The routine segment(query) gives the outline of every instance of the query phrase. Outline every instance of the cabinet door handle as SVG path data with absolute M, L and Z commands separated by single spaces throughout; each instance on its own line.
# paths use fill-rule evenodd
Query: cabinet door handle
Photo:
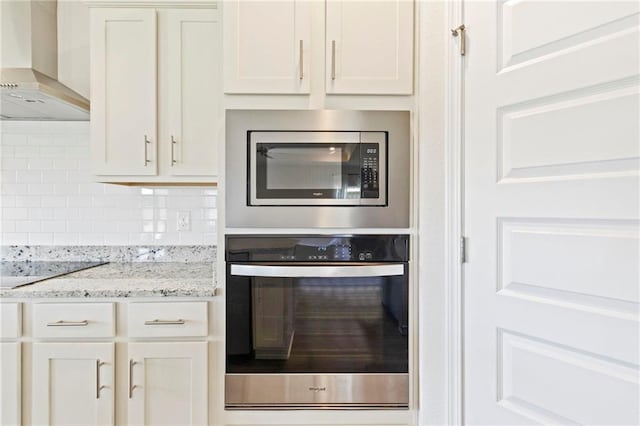
M 46 323 L 47 327 L 56 327 L 81 326 L 87 326 L 89 322 L 87 321 L 89 320 L 76 321 L 72 321 L 58 320 L 58 321 Z
M 336 41 L 332 39 L 331 65 L 331 79 L 334 80 L 336 79 Z
M 299 76 L 300 80 L 303 80 L 304 76 L 304 71 L 303 52 L 303 40 L 299 40 Z
M 96 399 L 100 399 L 100 390 L 104 388 L 105 387 L 101 385 L 100 378 L 100 368 L 104 363 L 99 360 L 101 359 L 97 359 L 96 362 Z
M 133 393 L 133 391 L 135 387 L 135 385 L 133 385 L 133 367 L 138 363 L 132 359 L 130 359 L 129 364 L 129 386 L 128 393 L 129 399 L 132 399 Z
M 174 157 L 174 148 L 177 144 L 178 143 L 175 139 L 173 135 L 170 136 L 171 142 L 171 166 L 173 167 L 177 162 Z
M 157 325 L 184 325 L 186 321 L 184 319 L 168 320 L 155 319 L 153 320 L 149 320 L 144 322 L 144 325 L 152 325 L 150 326 Z
M 146 134 L 145 136 L 144 134 L 144 157 L 145 163 L 144 161 L 145 168 L 149 162 L 150 164 L 150 160 L 148 158 L 148 146 L 151 142 Z

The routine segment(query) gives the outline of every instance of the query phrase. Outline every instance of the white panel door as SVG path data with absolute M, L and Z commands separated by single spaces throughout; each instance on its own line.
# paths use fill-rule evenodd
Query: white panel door
M 33 343 L 32 388 L 32 417 L 34 425 L 58 425 L 62 426 L 79 425 L 85 426 L 96 425 L 114 425 L 114 343 Z
M 468 30 L 464 99 L 465 233 L 468 238 L 467 261 L 464 267 L 465 402 L 464 415 L 466 424 L 640 424 L 639 359 L 639 258 L 640 72 L 639 2 L 635 1 L 498 1 L 465 1 L 464 22 Z
M 116 8 L 94 8 L 90 10 L 91 22 L 91 133 L 93 165 L 94 173 L 98 175 L 157 175 L 156 138 L 156 13 L 154 9 Z
M 21 425 L 21 350 L 20 343 L 14 342 L 0 343 L 0 424 L 4 426 Z
M 411 94 L 413 89 L 413 2 L 409 0 L 391 0 L 369 1 L 347 0 L 326 0 L 326 55 L 325 66 L 326 92 L 340 94 Z
M 163 162 L 171 175 L 178 176 L 216 176 L 218 172 L 218 147 L 221 142 L 222 116 L 222 77 L 220 31 L 220 22 L 217 9 L 170 9 L 159 11 L 159 40 L 160 128 L 161 142 L 171 149 Z
M 311 32 L 311 3 L 307 0 L 230 0 L 223 3 L 224 19 L 224 92 L 229 93 L 247 93 L 306 94 L 310 92 Z
M 207 425 L 207 402 L 208 379 L 207 342 L 186 342 L 154 343 L 128 343 L 129 359 L 129 410 L 129 425 L 168 426 Z

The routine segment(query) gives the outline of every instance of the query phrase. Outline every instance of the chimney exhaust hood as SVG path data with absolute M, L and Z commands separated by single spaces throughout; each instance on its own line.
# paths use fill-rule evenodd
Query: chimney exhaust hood
M 38 120 L 89 121 L 89 101 L 81 95 L 57 81 L 58 71 L 57 0 L 1 0 L 0 5 L 1 32 L 0 83 L 0 119 L 5 120 Z

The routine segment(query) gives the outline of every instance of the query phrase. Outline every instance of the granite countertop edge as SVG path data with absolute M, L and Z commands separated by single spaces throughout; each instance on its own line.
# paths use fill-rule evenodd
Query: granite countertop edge
M 84 298 L 127 298 L 150 297 L 214 297 L 216 293 L 216 283 L 214 262 L 205 262 L 181 263 L 177 262 L 163 263 L 123 263 L 113 262 L 107 264 L 57 277 L 13 289 L 0 289 L 0 299 L 39 299 Z

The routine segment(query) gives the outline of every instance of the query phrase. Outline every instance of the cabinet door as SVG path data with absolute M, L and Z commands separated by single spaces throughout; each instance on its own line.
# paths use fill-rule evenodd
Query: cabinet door
M 5 426 L 16 425 L 20 425 L 21 402 L 21 364 L 20 362 L 21 358 L 20 343 L 12 342 L 14 343 L 0 343 L 0 395 L 3 395 L 0 399 L 0 424 Z
M 32 392 L 32 412 L 33 424 L 40 425 L 114 425 L 114 343 L 34 343 L 33 347 Z
M 181 342 L 155 343 L 129 343 L 129 401 L 128 416 L 130 425 L 151 425 L 155 426 L 170 425 L 207 425 L 207 366 L 207 342 Z
M 326 93 L 346 94 L 412 94 L 413 85 L 413 2 L 404 0 L 359 1 L 348 0 L 326 0 Z
M 221 132 L 222 102 L 221 29 L 217 10 L 210 9 L 159 10 L 159 38 L 160 130 L 161 144 L 168 147 L 167 158 L 162 160 L 170 174 L 174 176 L 216 176 L 218 172 L 218 148 L 222 138 Z
M 230 0 L 224 2 L 224 45 L 225 93 L 253 93 L 304 94 L 310 92 L 310 68 L 311 52 L 310 47 L 311 15 L 310 2 L 306 0 Z
M 153 175 L 157 174 L 156 147 L 156 17 L 154 9 L 141 9 L 93 8 L 91 12 L 91 131 L 93 166 L 94 173 L 98 175 Z

